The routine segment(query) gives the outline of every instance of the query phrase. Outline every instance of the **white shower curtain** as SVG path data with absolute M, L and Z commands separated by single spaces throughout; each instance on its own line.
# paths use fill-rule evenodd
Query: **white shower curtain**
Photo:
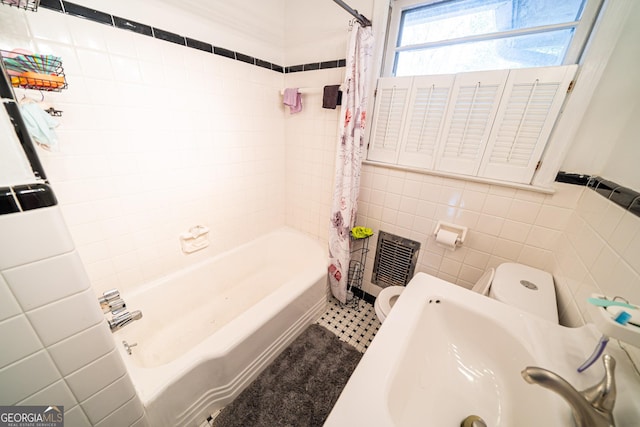
M 373 46 L 373 36 L 371 27 L 361 27 L 358 23 L 354 23 L 347 51 L 345 80 L 342 88 L 343 92 L 339 135 L 337 145 L 335 179 L 329 234 L 329 276 L 332 294 L 342 303 L 346 303 L 348 273 L 350 254 L 350 242 L 349 233 L 355 222 L 357 211 L 357 200 L 359 191 L 361 166 L 365 132 L 368 77 Z

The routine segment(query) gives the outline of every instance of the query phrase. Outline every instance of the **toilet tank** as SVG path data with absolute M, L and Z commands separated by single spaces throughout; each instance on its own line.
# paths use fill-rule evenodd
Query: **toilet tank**
M 555 288 L 552 275 L 545 271 L 517 263 L 503 263 L 496 268 L 495 274 L 489 294 L 492 298 L 521 309 L 558 324 L 558 317 Z

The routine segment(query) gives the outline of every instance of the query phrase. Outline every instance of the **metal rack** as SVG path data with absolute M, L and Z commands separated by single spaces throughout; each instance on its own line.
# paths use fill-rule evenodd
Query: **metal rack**
M 39 7 L 40 0 L 0 0 L 0 4 L 4 4 L 22 9 L 33 11 L 37 11 L 38 5 Z
M 350 307 L 359 308 L 359 304 L 363 294 L 362 290 L 362 286 L 366 262 L 366 258 L 369 251 L 368 245 L 370 236 L 360 238 L 356 238 L 351 235 L 350 240 L 351 244 L 350 257 L 347 286 L 347 302 L 343 305 Z
M 61 58 L 53 55 L 32 54 L 22 53 L 25 51 L 12 51 L 0 50 L 0 56 L 9 75 L 12 86 L 43 91 L 60 91 L 68 87 L 63 67 Z

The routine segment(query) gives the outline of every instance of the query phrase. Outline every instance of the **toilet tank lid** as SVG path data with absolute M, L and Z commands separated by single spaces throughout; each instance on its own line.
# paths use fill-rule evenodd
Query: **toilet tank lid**
M 491 294 L 495 299 L 537 315 L 558 324 L 558 319 L 555 288 L 552 275 L 548 272 L 518 263 L 503 263 L 496 268 L 495 276 L 491 288 Z

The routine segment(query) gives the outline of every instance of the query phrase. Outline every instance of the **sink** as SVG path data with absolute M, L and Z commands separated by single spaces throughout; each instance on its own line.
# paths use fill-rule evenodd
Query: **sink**
M 592 324 L 578 328 L 566 328 L 479 294 L 423 273 L 418 273 L 403 292 L 350 379 L 324 426 L 364 425 L 381 426 L 459 426 L 462 420 L 471 415 L 480 416 L 488 426 L 573 426 L 570 407 L 560 397 L 546 389 L 526 383 L 520 373 L 526 366 L 540 366 L 558 373 L 578 389 L 583 389 L 599 381 L 604 373 L 602 367 L 596 365 L 579 375 L 576 369 L 592 351 L 600 335 Z M 623 409 L 625 418 L 629 413 L 640 418 L 640 408 Z M 620 397 L 621 378 L 617 377 Z

